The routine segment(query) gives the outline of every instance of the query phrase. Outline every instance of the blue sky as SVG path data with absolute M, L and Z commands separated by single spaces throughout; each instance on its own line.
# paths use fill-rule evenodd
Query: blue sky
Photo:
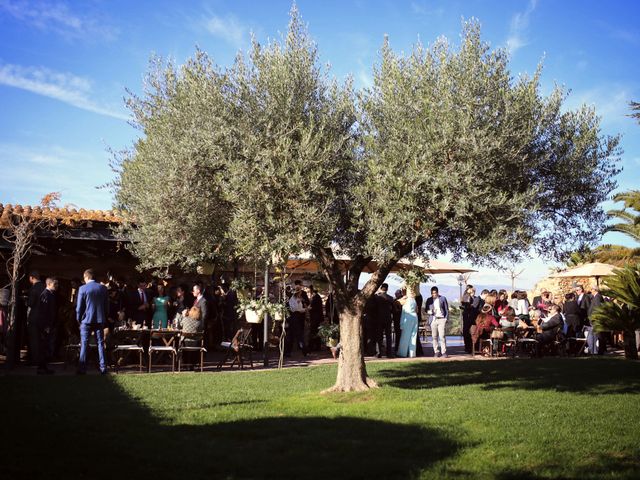
M 238 49 L 247 49 L 251 31 L 262 41 L 286 29 L 291 1 L 100 1 L 0 0 L 0 203 L 35 204 L 46 191 L 62 191 L 62 202 L 85 208 L 110 208 L 110 193 L 94 188 L 112 179 L 108 149 L 119 150 L 130 146 L 139 133 L 127 123 L 128 114 L 124 106 L 125 88 L 139 93 L 151 53 L 174 57 L 179 64 L 193 54 L 196 44 L 208 52 L 220 65 L 229 65 Z M 508 0 L 431 1 L 299 0 L 298 7 L 320 49 L 323 61 L 329 62 L 337 78 L 352 74 L 358 86 L 367 86 L 371 80 L 371 69 L 384 36 L 388 33 L 393 49 L 408 51 L 418 38 L 426 45 L 442 34 L 457 43 L 462 18 L 476 17 L 482 24 L 484 38 L 496 47 L 507 47 L 512 54 L 512 73 L 533 72 L 540 60 L 544 61 L 543 88 L 549 92 L 556 82 L 572 90 L 567 103 L 569 108 L 585 103 L 594 105 L 602 117 L 604 133 L 622 133 L 623 173 L 619 177 L 620 190 L 640 187 L 640 126 L 627 117 L 629 100 L 640 101 L 640 27 L 640 2 L 625 0 L 596 1 L 582 0 Z M 520 283 L 529 288 L 549 267 L 535 258 L 522 266 L 526 268 Z M 504 272 L 483 269 L 476 282 L 508 283 Z M 610 243 L 628 243 L 624 238 L 609 233 L 603 240 Z

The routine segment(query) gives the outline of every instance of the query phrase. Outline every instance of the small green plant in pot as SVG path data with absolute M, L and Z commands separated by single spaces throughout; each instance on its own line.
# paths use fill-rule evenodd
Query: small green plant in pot
M 287 315 L 288 311 L 286 305 L 278 302 L 279 303 L 268 303 L 266 308 L 271 318 L 276 321 L 281 321 L 285 319 Z
M 239 300 L 246 299 L 250 297 L 251 290 L 253 286 L 245 277 L 241 277 L 233 280 L 230 285 L 233 290 L 236 291 Z
M 318 335 L 328 347 L 336 347 L 339 341 L 340 335 L 340 329 L 339 324 L 324 322 L 319 326 L 318 331 Z

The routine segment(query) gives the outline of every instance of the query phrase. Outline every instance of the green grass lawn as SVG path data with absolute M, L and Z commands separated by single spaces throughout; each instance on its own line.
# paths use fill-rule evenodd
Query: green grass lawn
M 2 413 L 2 445 L 0 449 L 0 478 L 126 478 L 230 478 L 327 478 L 531 478 L 640 478 L 640 363 L 611 358 L 485 361 L 374 363 L 367 368 L 382 387 L 365 393 L 322 395 L 318 392 L 332 384 L 336 371 L 335 366 L 238 373 L 36 377 L 0 376 L 0 406 Z

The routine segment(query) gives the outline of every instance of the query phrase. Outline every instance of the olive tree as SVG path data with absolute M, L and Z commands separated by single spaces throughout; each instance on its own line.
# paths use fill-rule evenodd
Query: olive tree
M 114 159 L 113 167 L 117 174 L 116 180 L 110 185 L 115 194 L 116 206 L 123 214 L 122 233 L 130 240 L 129 247 L 140 260 L 140 268 L 155 268 L 178 265 L 188 269 L 228 252 L 226 236 L 230 215 L 223 188 L 223 172 L 226 168 L 229 134 L 225 127 L 223 112 L 226 106 L 223 91 L 225 84 L 224 74 L 215 67 L 204 52 L 198 51 L 194 57 L 178 70 L 171 61 L 165 62 L 156 57 L 152 58 L 145 82 L 143 96 L 130 95 L 126 102 L 133 115 L 133 123 L 141 132 L 141 137 L 129 151 L 118 152 Z
M 533 76 L 512 79 L 505 50 L 492 50 L 481 38 L 478 23 L 465 23 L 459 48 L 441 38 L 428 48 L 418 44 L 407 57 L 394 52 L 388 40 L 384 40 L 372 87 L 355 93 L 349 80 L 341 84 L 329 78 L 328 70 L 320 65 L 316 48 L 294 7 L 287 35 L 264 46 L 254 42 L 248 58 L 239 55 L 231 68 L 220 72 L 201 52 L 178 73 L 172 67 L 164 73 L 181 87 L 163 93 L 163 102 L 150 95 L 133 103 L 144 109 L 149 127 L 131 155 L 119 179 L 119 197 L 136 217 L 136 240 L 154 242 L 144 234 L 168 225 L 167 214 L 150 217 L 138 213 L 139 206 L 153 204 L 153 196 L 138 204 L 129 196 L 134 184 L 125 175 L 135 170 L 139 188 L 149 195 L 160 190 L 153 176 L 166 160 L 173 169 L 183 162 L 195 162 L 212 175 L 209 181 L 188 192 L 219 203 L 204 212 L 217 230 L 193 229 L 188 242 L 202 242 L 209 236 L 241 256 L 262 258 L 304 251 L 312 251 L 330 282 L 340 317 L 341 351 L 335 391 L 357 391 L 376 386 L 367 375 L 362 348 L 362 316 L 365 305 L 400 259 L 407 256 L 429 258 L 449 252 L 454 258 L 494 264 L 507 257 L 511 261 L 533 252 L 559 258 L 578 244 L 594 242 L 604 227 L 605 215 L 600 206 L 615 186 L 618 138 L 602 136 L 596 112 L 586 107 L 573 112 L 562 109 L 566 95 L 559 88 L 546 96 L 541 93 L 539 67 Z M 175 158 L 152 160 L 143 147 L 155 142 L 170 151 L 174 144 L 186 145 Z M 187 122 L 194 130 L 177 125 L 181 135 L 154 123 L 168 117 Z M 157 262 L 167 249 L 184 247 L 169 235 L 161 240 L 172 244 L 152 250 Z M 379 268 L 360 289 L 360 273 L 373 259 Z M 348 273 L 343 271 L 337 255 L 349 255 Z M 177 192 L 171 202 L 188 202 L 187 192 Z M 198 70 L 204 83 L 187 81 Z

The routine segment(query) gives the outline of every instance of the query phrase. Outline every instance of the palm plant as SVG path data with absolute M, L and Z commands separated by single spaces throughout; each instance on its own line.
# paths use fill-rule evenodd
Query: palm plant
M 610 226 L 607 230 L 611 231 L 623 233 L 640 242 L 640 190 L 632 190 L 617 194 L 613 198 L 614 201 L 624 203 L 624 208 L 617 210 L 610 210 L 607 214 L 611 217 L 621 220 L 621 222 Z
M 635 339 L 635 330 L 640 328 L 640 264 L 633 266 L 629 265 L 619 270 L 605 281 L 606 288 L 602 293 L 613 298 L 614 302 L 606 302 L 601 305 L 592 313 L 591 320 L 596 332 L 605 331 L 623 331 L 624 337 L 625 357 L 629 359 L 638 359 L 638 354 Z

